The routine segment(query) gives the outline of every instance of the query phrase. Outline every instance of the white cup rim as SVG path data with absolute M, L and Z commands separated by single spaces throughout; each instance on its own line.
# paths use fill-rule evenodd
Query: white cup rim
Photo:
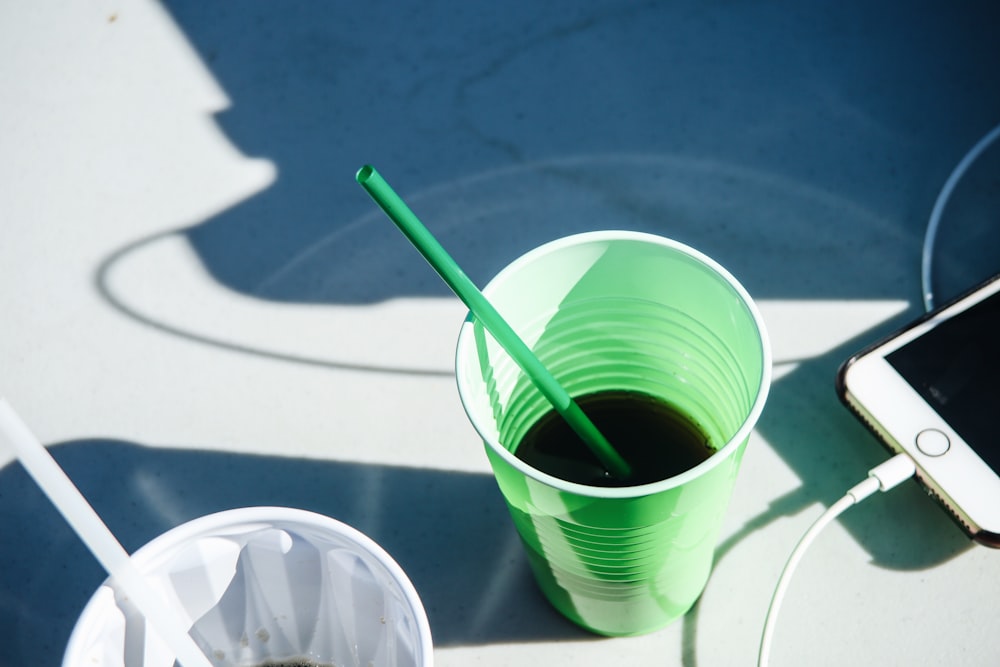
M 275 524 L 293 525 L 326 531 L 347 539 L 375 558 L 398 585 L 416 620 L 420 644 L 417 657 L 423 667 L 433 667 L 433 645 L 429 622 L 417 591 L 403 569 L 379 544 L 357 529 L 329 516 L 306 510 L 276 506 L 257 506 L 225 510 L 196 518 L 166 531 L 141 547 L 131 557 L 141 573 L 161 554 L 185 542 L 203 536 L 257 524 L 264 526 Z M 88 601 L 76 623 L 64 653 L 62 667 L 78 667 L 77 658 L 85 649 L 84 620 L 88 613 L 93 613 L 100 588 L 108 584 L 110 578 L 105 580 Z

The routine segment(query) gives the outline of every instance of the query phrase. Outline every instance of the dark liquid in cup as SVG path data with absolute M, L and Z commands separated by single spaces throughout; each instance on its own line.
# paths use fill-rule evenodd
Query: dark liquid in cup
M 593 393 L 575 399 L 580 407 L 633 470 L 627 479 L 616 479 L 607 473 L 587 446 L 554 409 L 534 424 L 516 448 L 515 455 L 536 469 L 567 481 L 594 486 L 617 487 L 647 484 L 677 475 L 708 459 L 716 451 L 709 445 L 709 439 L 692 419 L 664 401 L 641 393 L 617 390 Z

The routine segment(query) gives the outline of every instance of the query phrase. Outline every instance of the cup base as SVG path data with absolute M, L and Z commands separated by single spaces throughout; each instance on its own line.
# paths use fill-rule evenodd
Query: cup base
M 578 626 L 595 634 L 610 637 L 624 637 L 645 635 L 661 630 L 685 615 L 694 606 L 704 589 L 710 573 L 710 565 L 701 573 L 686 572 L 683 581 L 674 580 L 665 588 L 651 583 L 631 583 L 609 582 L 604 589 L 594 586 L 582 591 L 578 580 L 571 583 L 565 580 L 573 575 L 556 571 L 550 561 L 525 544 L 526 550 L 536 583 L 547 600 L 558 612 Z

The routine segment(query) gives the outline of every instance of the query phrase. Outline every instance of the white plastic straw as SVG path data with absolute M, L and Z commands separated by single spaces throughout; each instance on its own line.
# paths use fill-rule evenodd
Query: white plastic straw
M 49 453 L 5 400 L 0 396 L 0 433 L 10 442 L 24 467 L 109 574 L 114 578 L 130 599 L 167 644 L 183 667 L 212 667 L 210 662 L 185 629 L 176 615 L 170 613 L 163 598 L 149 586 L 124 549 L 85 498 Z

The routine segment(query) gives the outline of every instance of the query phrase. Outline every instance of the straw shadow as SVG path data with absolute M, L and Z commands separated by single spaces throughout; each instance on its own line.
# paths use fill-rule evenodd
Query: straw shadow
M 173 526 L 208 513 L 241 506 L 278 505 L 312 510 L 339 519 L 369 535 L 392 555 L 411 578 L 427 610 L 436 646 L 591 638 L 552 609 L 536 588 L 492 476 L 376 465 L 154 448 L 111 440 L 83 440 L 56 445 L 53 454 L 130 553 Z M 7 628 L 0 649 L 0 665 L 57 666 L 77 616 L 105 576 L 101 568 L 18 463 L 0 469 L 0 520 L 6 531 L 0 546 L 0 627 Z

